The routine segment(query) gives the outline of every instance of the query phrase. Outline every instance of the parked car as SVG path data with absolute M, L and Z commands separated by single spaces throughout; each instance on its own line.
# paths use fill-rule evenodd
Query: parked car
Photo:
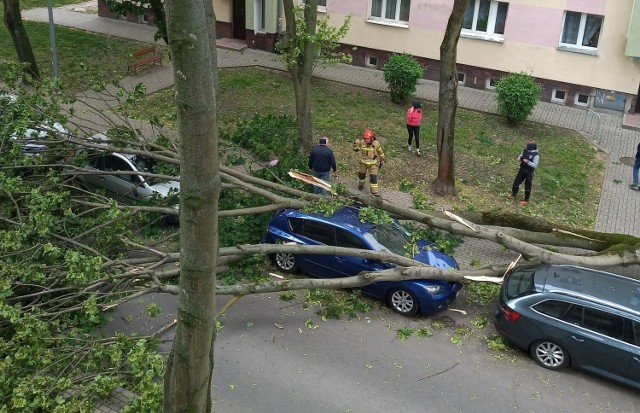
M 640 280 L 601 271 L 576 266 L 543 264 L 538 266 L 525 266 L 514 269 L 507 276 L 502 286 L 498 305 L 495 311 L 495 325 L 498 331 L 512 343 L 530 352 L 535 361 L 544 368 L 557 370 L 570 365 L 640 388 Z
M 81 149 L 87 160 L 87 164 L 83 166 L 85 169 L 106 172 L 102 174 L 78 174 L 76 178 L 90 190 L 104 190 L 106 196 L 123 203 L 130 204 L 151 199 L 155 196 L 162 198 L 178 194 L 180 190 L 180 182 L 172 180 L 160 180 L 150 177 L 137 174 L 137 172 L 154 173 L 155 160 L 143 156 L 114 152 L 90 149 Z M 179 222 L 178 215 L 167 215 L 167 222 L 175 224 Z M 92 138 L 98 141 L 106 141 L 106 136 L 99 134 Z M 67 157 L 66 164 L 75 164 L 74 157 Z M 178 205 L 174 203 L 173 208 L 178 209 Z M 128 172 L 120 175 L 116 172 Z
M 42 152 L 47 149 L 46 143 L 46 139 L 52 137 L 69 137 L 73 135 L 66 127 L 59 123 L 46 120 L 40 120 L 21 131 L 15 131 L 10 134 L 10 139 L 14 140 L 20 140 L 24 154 L 29 155 L 34 155 Z M 0 119 L 4 122 L 9 120 L 3 118 L 5 114 L 9 112 L 9 107 L 17 102 L 18 96 L 0 91 Z M 40 116 L 39 109 L 35 108 L 35 113 Z
M 360 207 L 348 206 L 340 209 L 329 217 L 319 214 L 307 213 L 292 209 L 286 209 L 278 212 L 273 216 L 263 239 L 264 243 L 294 242 L 303 245 L 324 245 L 392 252 L 401 255 L 406 255 L 405 247 L 410 240 L 408 231 L 396 221 L 390 224 L 377 225 L 359 220 Z M 403 315 L 424 314 L 433 314 L 445 309 L 455 298 L 461 288 L 461 284 L 436 280 L 408 280 L 395 282 L 379 282 L 359 288 L 365 293 L 384 301 L 395 311 Z M 275 253 L 273 257 L 275 264 L 281 271 L 291 273 L 299 270 L 314 277 L 323 278 L 333 278 L 354 276 L 363 271 L 373 271 L 393 268 L 394 264 L 356 257 L 312 254 Z M 417 243 L 417 252 L 413 258 L 426 264 L 445 269 L 455 269 L 459 268 L 454 258 L 437 250 L 431 242 L 422 240 Z

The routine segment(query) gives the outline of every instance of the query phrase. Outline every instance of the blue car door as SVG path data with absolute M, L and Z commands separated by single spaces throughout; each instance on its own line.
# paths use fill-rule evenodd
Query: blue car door
M 379 261 L 359 257 L 347 256 L 335 256 L 335 267 L 342 277 L 354 276 L 362 272 L 379 270 L 388 268 L 388 266 Z M 363 249 L 371 250 L 370 246 L 365 243 L 360 237 L 342 228 L 336 228 L 336 244 L 340 247 Z M 360 288 L 363 292 L 376 296 L 385 295 L 379 291 L 384 283 L 375 283 L 364 286 Z
M 566 321 L 580 327 L 566 331 L 564 339 L 572 359 L 573 364 L 587 370 L 595 372 L 620 381 L 624 381 L 629 365 L 629 344 L 623 341 L 623 334 L 624 318 L 618 315 L 587 306 L 575 305 L 571 312 L 566 317 Z
M 625 330 L 625 341 L 630 344 L 629 351 L 629 367 L 626 378 L 626 383 L 640 389 L 640 322 L 638 321 L 627 319 L 626 322 L 627 322 Z
M 308 219 L 296 218 L 289 218 L 289 224 L 293 232 L 301 238 L 306 245 L 320 245 L 335 246 L 335 227 L 329 224 Z M 340 276 L 335 270 L 334 256 L 330 255 L 316 254 L 297 254 L 301 271 L 320 278 L 332 278 Z

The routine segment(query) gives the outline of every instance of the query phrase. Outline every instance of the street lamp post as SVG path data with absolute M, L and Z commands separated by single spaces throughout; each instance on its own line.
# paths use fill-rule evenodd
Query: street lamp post
M 52 65 L 52 74 L 53 78 L 58 78 L 58 71 L 57 50 L 56 45 L 55 30 L 53 18 L 53 9 L 52 11 L 53 4 L 53 0 L 48 0 L 48 7 L 49 27 L 50 41 Z

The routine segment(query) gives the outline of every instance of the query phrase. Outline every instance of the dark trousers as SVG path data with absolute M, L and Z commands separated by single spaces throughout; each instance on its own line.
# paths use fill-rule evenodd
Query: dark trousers
M 413 126 L 407 125 L 408 137 L 408 143 L 409 147 L 411 145 L 413 136 L 415 136 L 415 143 L 416 149 L 419 149 L 419 140 L 420 126 Z
M 524 181 L 525 183 L 525 200 L 529 200 L 531 192 L 532 185 L 532 181 L 534 174 L 534 170 L 530 169 L 520 168 L 518 172 L 514 181 L 512 189 L 512 193 L 514 196 L 518 193 L 520 184 Z

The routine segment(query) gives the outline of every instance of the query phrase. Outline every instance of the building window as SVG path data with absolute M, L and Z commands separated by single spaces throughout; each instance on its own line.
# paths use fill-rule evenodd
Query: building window
M 508 7 L 508 3 L 488 0 L 469 0 L 468 6 L 465 12 L 461 34 L 471 37 L 502 39 L 504 38 L 504 31 Z
M 458 84 L 461 85 L 465 85 L 466 81 L 466 74 L 462 72 L 459 72 L 457 73 L 458 77 Z
M 597 49 L 599 37 L 602 25 L 603 17 L 584 13 L 566 11 L 564 21 L 560 45 L 570 47 L 592 49 Z
M 373 20 L 394 23 L 408 24 L 409 18 L 410 0 L 372 0 L 371 11 L 371 19 Z
M 551 100 L 552 102 L 561 103 L 565 103 L 566 101 L 566 91 L 557 89 L 553 89 L 552 94 Z
M 491 77 L 492 78 L 487 78 L 486 81 L 485 88 L 490 90 L 495 89 L 500 79 Z
M 263 32 L 265 31 L 265 24 L 266 20 L 265 13 L 265 4 L 266 0 L 255 0 L 255 31 L 258 32 L 258 31 Z
M 378 58 L 375 56 L 366 56 L 365 59 L 365 65 L 368 66 L 373 67 L 377 67 L 378 65 Z
M 586 94 L 577 93 L 574 100 L 574 104 L 577 106 L 581 106 L 588 107 L 590 102 L 590 96 Z
M 317 10 L 320 12 L 326 13 L 326 1 L 328 0 L 318 0 Z M 303 0 L 300 2 L 304 5 L 306 4 L 307 0 Z

